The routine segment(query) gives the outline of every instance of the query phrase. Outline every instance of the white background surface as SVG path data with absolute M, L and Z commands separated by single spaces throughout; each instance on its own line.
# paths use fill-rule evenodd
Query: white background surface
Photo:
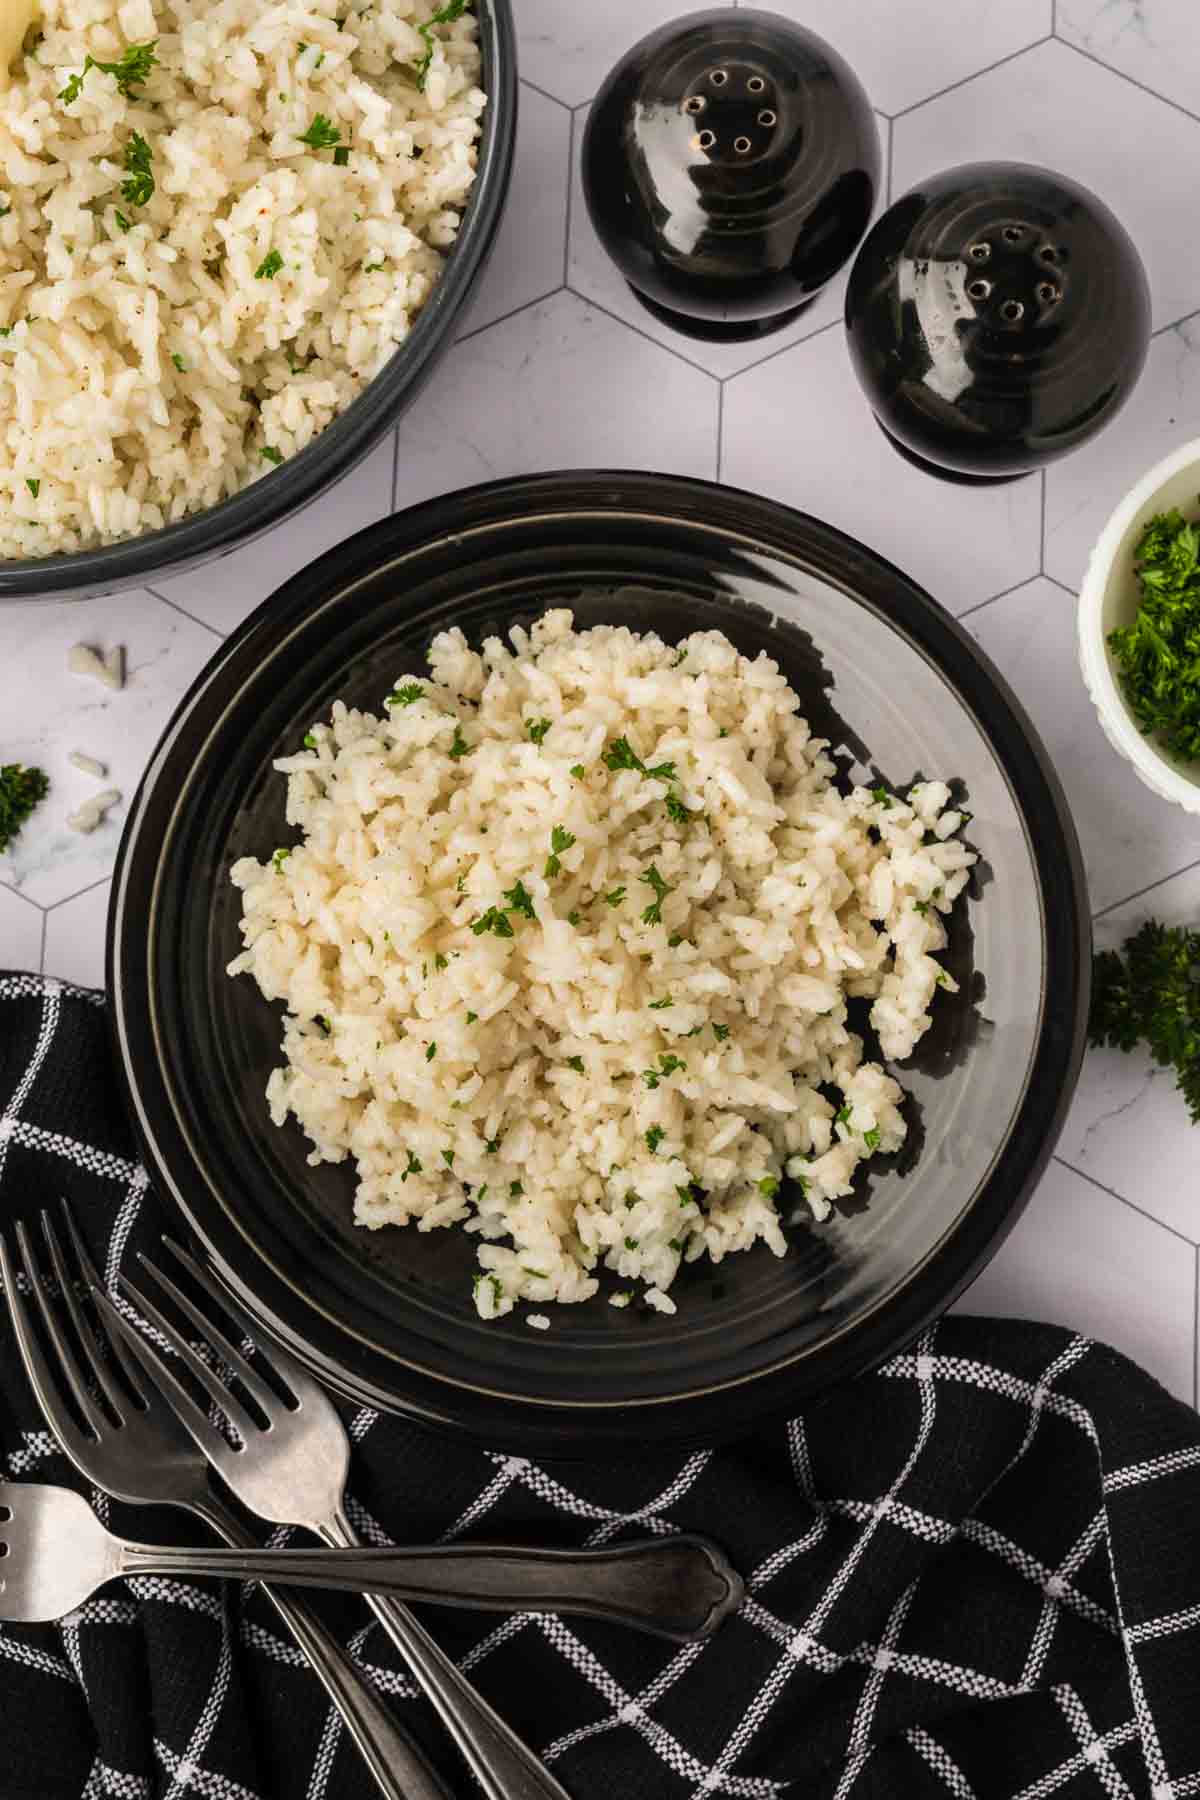
M 1194 205 L 1200 161 L 1200 38 L 1195 0 L 771 0 L 774 7 L 823 33 L 859 72 L 877 108 L 892 196 L 934 169 L 987 156 L 1040 162 L 1094 187 L 1122 218 L 1144 253 L 1153 291 L 1156 335 L 1140 390 L 1109 432 L 1044 477 L 989 490 L 954 488 L 920 475 L 891 452 L 855 388 L 840 327 L 841 280 L 784 333 L 751 346 L 711 348 L 674 336 L 631 298 L 591 234 L 573 171 L 587 104 L 608 67 L 640 33 L 687 10 L 676 0 L 517 0 L 523 71 L 518 167 L 500 243 L 453 353 L 394 434 L 340 488 L 260 542 L 196 573 L 104 601 L 0 610 L 0 759 L 42 764 L 54 792 L 0 867 L 0 964 L 101 984 L 107 885 L 126 807 L 89 839 L 68 832 L 64 819 L 95 786 L 66 763 L 73 748 L 103 759 L 128 800 L 170 711 L 218 642 L 296 568 L 393 508 L 491 477 L 562 466 L 640 466 L 721 479 L 773 495 L 846 528 L 906 568 L 972 629 L 1024 700 L 1060 768 L 1083 842 L 1100 944 L 1115 943 L 1146 916 L 1200 920 L 1200 823 L 1150 796 L 1106 745 L 1076 672 L 1072 639 L 1075 589 L 1093 536 L 1126 486 L 1169 448 L 1200 432 L 1200 241 Z M 1114 1343 L 1195 1404 L 1200 1142 L 1167 1074 L 1138 1057 L 1091 1053 L 1057 1156 L 1018 1227 L 968 1297 L 967 1308 L 1052 1319 Z M 77 640 L 128 649 L 129 685 L 118 696 L 65 673 L 66 649 Z

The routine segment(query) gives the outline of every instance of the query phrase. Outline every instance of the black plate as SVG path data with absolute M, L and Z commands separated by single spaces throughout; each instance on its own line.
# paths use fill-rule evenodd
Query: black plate
M 120 1057 L 149 1169 L 256 1312 L 322 1376 L 356 1399 L 537 1453 L 589 1453 L 606 1444 L 730 1435 L 878 1362 L 946 1307 L 996 1247 L 1020 1211 L 1050 1151 L 1079 1067 L 1086 1019 L 1089 930 L 1081 859 L 1061 791 L 1032 728 L 1004 682 L 963 629 L 902 573 L 830 527 L 747 493 L 643 473 L 567 473 L 486 485 L 421 506 L 363 532 L 287 583 L 226 642 L 180 706 L 151 762 L 125 830 L 109 915 L 108 974 Z M 240 898 L 226 876 L 233 858 L 284 842 L 284 781 L 270 767 L 338 697 L 375 708 L 400 674 L 420 668 L 430 636 L 454 622 L 473 640 L 566 602 L 581 623 L 624 622 L 675 638 L 700 627 L 720 629 L 750 655 L 764 648 L 782 664 L 812 720 L 863 770 L 898 786 L 925 772 L 962 782 L 982 863 L 949 953 L 964 994 L 942 1000 L 934 1027 L 899 1074 L 911 1097 L 909 1150 L 822 1227 L 798 1226 L 785 1260 L 762 1248 L 680 1272 L 674 1318 L 596 1301 L 554 1312 L 549 1334 L 528 1330 L 522 1314 L 485 1325 L 471 1307 L 472 1241 L 459 1232 L 363 1231 L 351 1225 L 351 1167 L 308 1168 L 300 1129 L 269 1125 L 262 1088 L 279 1055 L 280 1019 L 250 981 L 222 973 L 239 946 Z

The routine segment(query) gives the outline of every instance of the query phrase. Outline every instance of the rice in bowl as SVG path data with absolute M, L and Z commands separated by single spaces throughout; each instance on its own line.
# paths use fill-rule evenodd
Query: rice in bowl
M 312 1142 L 311 1163 L 355 1160 L 359 1224 L 463 1227 L 478 1238 L 475 1302 L 482 1317 L 594 1296 L 601 1267 L 628 1283 L 609 1298 L 674 1311 L 668 1290 L 681 1263 L 766 1244 L 779 1256 L 788 1248 L 777 1203 L 786 1175 L 817 1222 L 851 1189 L 859 1164 L 903 1145 L 902 1089 L 847 1025 L 847 1001 L 865 999 L 883 1057 L 903 1060 L 928 1027 L 937 988 L 956 986 L 936 957 L 975 858 L 956 835 L 964 819 L 938 780 L 899 793 L 835 786 L 835 766 L 774 661 L 744 658 L 719 632 L 698 633 L 676 648 L 620 627 L 576 632 L 570 612 L 557 611 L 474 652 L 457 630 L 434 639 L 428 675 L 400 678 L 379 716 L 337 705 L 276 768 L 288 780 L 287 819 L 302 835 L 267 861 L 239 859 L 231 874 L 242 895 L 244 952 L 229 966 L 286 1008 L 281 1062 L 266 1091 L 276 1125 L 293 1115 Z
M 39 558 L 129 538 L 213 505 L 300 451 L 348 405 L 391 356 L 435 285 L 473 182 L 483 96 L 474 17 L 456 0 L 436 11 L 431 0 L 123 0 L 42 0 L 0 102 L 0 475 L 5 501 L 0 558 Z

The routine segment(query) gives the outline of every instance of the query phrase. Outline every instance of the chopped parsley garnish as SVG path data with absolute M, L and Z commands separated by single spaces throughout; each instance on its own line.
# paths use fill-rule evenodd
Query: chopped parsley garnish
M 672 669 L 680 667 L 687 659 L 688 652 L 681 648 L 670 666 Z
M 927 902 L 918 900 L 914 902 L 914 909 L 919 915 L 924 916 L 928 915 L 931 905 Z
M 552 828 L 550 850 L 543 872 L 544 879 L 554 879 L 561 871 L 560 854 L 573 846 L 576 841 L 576 837 L 559 824 Z
M 321 1031 L 323 1035 L 328 1036 L 331 1034 L 331 1028 L 330 1021 L 324 1015 L 314 1015 L 314 1021 Z
M 403 686 L 388 696 L 384 703 L 388 707 L 407 707 L 424 697 L 424 687 L 418 683 L 411 683 Z
M 127 234 L 132 228 L 132 224 L 125 214 L 118 209 L 114 209 L 114 215 L 115 221 L 119 229 L 122 233 Z
M 436 953 L 434 961 L 435 970 L 445 970 L 448 966 L 448 959 L 441 953 Z
M 682 1253 L 684 1247 L 683 1240 L 679 1239 L 671 1239 L 668 1247 L 677 1253 Z
M 652 1154 L 656 1152 L 665 1135 L 665 1130 L 656 1124 L 645 1132 L 645 1141 L 648 1149 Z
M 639 1246 L 639 1240 L 629 1236 L 624 1237 L 624 1247 L 629 1250 L 636 1250 Z
M 184 359 L 180 353 L 176 352 L 171 354 L 171 360 L 176 369 L 180 372 L 186 372 L 187 366 Z
M 672 1053 L 659 1053 L 660 1074 L 665 1078 L 678 1071 L 686 1069 L 686 1062 Z
M 618 905 L 625 895 L 627 889 L 623 886 L 620 886 L 606 893 L 604 897 L 606 903 L 611 907 Z
M 338 146 L 334 151 L 333 160 L 333 165 L 339 167 L 348 167 L 350 151 L 348 146 Z
M 318 748 L 316 736 L 310 732 L 305 734 L 303 741 L 303 747 L 312 750 Z M 385 931 L 385 940 L 388 935 Z
M 272 249 L 254 271 L 255 279 L 272 279 L 284 266 L 283 258 L 278 250 Z
M 573 927 L 578 927 L 581 921 L 581 914 L 578 910 L 574 909 L 568 913 L 567 918 L 569 924 Z
M 386 266 L 385 261 L 381 260 L 376 262 L 363 265 L 363 273 L 369 273 L 382 271 Z
M 759 1180 L 757 1186 L 760 1192 L 766 1197 L 771 1198 L 777 1193 L 780 1184 L 778 1179 L 773 1177 L 767 1177 Z
M 135 131 L 126 145 L 123 164 L 127 178 L 121 185 L 121 195 L 131 205 L 142 206 L 148 203 L 155 190 L 155 182 L 151 170 L 152 155 L 148 142 Z
M 673 1000 L 669 994 L 656 1001 L 648 1003 L 649 1010 L 663 1010 L 673 1006 Z
M 950 984 L 950 977 L 945 969 L 939 968 L 935 979 L 938 986 L 946 989 Z
M 510 1197 L 514 1198 L 521 1197 L 524 1191 L 520 1181 L 513 1181 L 510 1185 Z
M 527 721 L 526 728 L 529 739 L 534 744 L 540 746 L 543 742 L 553 722 L 545 718 Z
M 437 1046 L 436 1042 L 431 1042 L 427 1047 L 425 1053 L 425 1061 L 432 1062 L 435 1058 L 437 1054 Z
M 104 62 L 87 55 L 80 73 L 72 76 L 57 97 L 68 106 L 79 97 L 87 73 L 93 69 L 114 76 L 119 93 L 126 97 L 131 97 L 133 88 L 145 82 L 157 60 L 156 39 L 146 43 L 128 45 L 120 59 L 114 62 Z
M 666 796 L 665 803 L 668 814 L 672 821 L 678 824 L 685 825 L 694 819 L 703 816 L 697 811 L 689 810 L 673 790 Z
M 261 458 L 276 466 L 280 465 L 284 459 L 283 453 L 276 448 L 268 445 L 262 447 L 260 454 Z
M 466 1015 L 466 1023 L 471 1024 L 477 1022 L 479 1015 L 472 1011 L 468 1011 Z
M 521 1265 L 522 1271 L 536 1278 L 548 1279 L 548 1272 L 537 1269 L 527 1265 Z
M 471 924 L 472 933 L 478 937 L 490 932 L 499 937 L 511 939 L 514 935 L 513 928 L 504 910 L 493 906 Z
M 428 21 L 416 27 L 426 46 L 421 58 L 414 64 L 414 75 L 418 89 L 424 91 L 434 52 L 435 43 L 433 26 L 454 22 L 466 10 L 467 0 L 448 0 L 448 3 L 433 13 Z
M 42 770 L 15 763 L 0 767 L 0 853 L 5 851 L 39 803 L 44 799 L 49 789 L 49 779 Z
M 643 924 L 661 924 L 663 899 L 674 889 L 662 877 L 655 865 L 651 864 L 644 874 L 639 878 L 641 882 L 651 887 L 655 894 L 655 901 L 645 908 L 641 916 Z
M 583 779 L 586 774 L 585 766 L 581 764 L 571 765 L 570 773 L 577 779 Z
M 892 799 L 885 787 L 878 785 L 871 790 L 871 795 L 874 802 L 885 809 L 890 810 L 893 804 Z
M 402 1183 L 407 1181 L 410 1175 L 418 1175 L 423 1172 L 423 1166 L 421 1162 L 410 1150 L 407 1154 L 407 1165 L 401 1176 Z
M 1133 558 L 1140 594 L 1139 610 L 1131 624 L 1108 633 L 1107 643 L 1119 666 L 1122 690 L 1143 733 L 1156 733 L 1166 750 L 1188 762 L 1200 757 L 1200 531 L 1177 510 L 1155 515 L 1146 526 Z
M 497 1153 L 500 1147 L 501 1140 L 498 1138 L 485 1141 L 485 1152 L 490 1155 Z
M 1195 978 L 1200 959 L 1200 932 L 1149 919 L 1118 950 L 1096 954 L 1093 964 L 1093 988 L 1089 1030 L 1090 1042 L 1128 1052 L 1144 1041 L 1156 1065 L 1175 1070 L 1177 1088 L 1186 1104 L 1193 1123 L 1200 1123 L 1200 986 Z M 0 844 L 3 848 L 3 825 L 0 817 Z
M 283 863 L 290 857 L 291 852 L 290 848 L 277 848 L 273 854 L 272 859 L 276 872 L 282 872 Z
M 454 1151 L 447 1149 L 443 1149 L 442 1154 L 443 1160 L 448 1167 L 453 1168 L 454 1158 Z
M 40 491 L 40 478 L 26 478 L 25 484 L 32 496 L 36 499 Z
M 878 1148 L 881 1138 L 881 1131 L 877 1128 L 872 1128 L 863 1134 L 863 1141 L 869 1151 L 873 1152 Z
M 504 897 L 508 904 L 508 910 L 517 912 L 531 920 L 536 917 L 532 897 L 519 879 L 513 887 L 504 891 Z
M 585 1072 L 585 1066 L 582 1057 L 577 1055 L 566 1058 L 567 1066 L 582 1076 Z
M 479 1275 L 473 1279 L 473 1295 L 478 1296 L 481 1285 L 486 1284 L 492 1287 L 497 1305 L 502 1300 L 504 1293 L 502 1284 L 498 1278 L 492 1275 Z
M 713 1032 L 718 1042 L 723 1042 L 728 1038 L 730 1031 L 730 1027 L 714 1022 L 712 1026 Z
M 843 1105 L 836 1113 L 833 1121 L 834 1125 L 848 1125 L 850 1121 L 852 1111 L 851 1107 L 847 1105 Z
M 470 753 L 473 747 L 467 744 L 462 735 L 460 726 L 456 723 L 452 742 L 449 748 L 448 755 L 455 761 Z
M 666 780 L 674 780 L 676 771 L 674 762 L 665 762 L 649 768 L 633 749 L 626 738 L 622 737 L 614 741 L 602 758 L 606 766 L 613 772 L 632 769 L 650 778 Z
M 298 135 L 298 141 L 315 150 L 331 148 L 339 144 L 341 140 L 341 132 L 324 113 L 317 112 L 306 132 Z

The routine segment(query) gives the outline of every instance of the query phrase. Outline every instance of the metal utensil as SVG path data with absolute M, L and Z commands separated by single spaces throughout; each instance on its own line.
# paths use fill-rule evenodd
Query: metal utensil
M 75 1330 L 74 1344 L 48 1295 L 24 1226 L 15 1228 L 22 1269 L 36 1303 L 55 1362 L 55 1368 L 38 1340 L 29 1309 L 18 1291 L 14 1263 L 0 1234 L 0 1272 L 22 1363 L 47 1424 L 82 1475 L 114 1498 L 133 1503 L 174 1505 L 201 1517 L 226 1544 L 254 1548 L 255 1541 L 213 1488 L 207 1464 L 156 1389 L 137 1374 L 118 1337 L 103 1343 L 80 1305 L 57 1238 L 46 1213 L 40 1219 L 61 1304 Z M 447 1786 L 365 1681 L 341 1645 L 306 1606 L 269 1588 L 265 1590 L 340 1714 L 386 1800 L 454 1800 Z M 83 1281 L 96 1290 L 99 1278 L 64 1204 L 63 1221 Z
M 162 1547 L 125 1540 L 109 1532 L 80 1495 L 56 1485 L 0 1482 L 0 1619 L 26 1623 L 60 1619 L 112 1579 L 148 1574 L 269 1580 L 279 1584 L 390 1594 L 405 1600 L 489 1610 L 550 1610 L 588 1613 L 686 1642 L 705 1637 L 741 1602 L 742 1582 L 716 1547 L 695 1536 L 643 1540 L 600 1551 L 548 1551 L 490 1544 L 349 1550 L 324 1548 L 232 1550 Z
M 141 1255 L 140 1263 L 232 1376 L 264 1421 L 264 1427 L 159 1307 L 124 1277 L 120 1287 L 222 1412 L 240 1444 L 235 1450 L 215 1428 L 149 1339 L 135 1330 L 102 1293 L 97 1295 L 112 1330 L 120 1332 L 208 1460 L 243 1504 L 269 1522 L 304 1525 L 331 1547 L 358 1548 L 360 1543 L 343 1504 L 351 1450 L 347 1434 L 328 1396 L 291 1355 L 273 1341 L 265 1342 L 261 1328 L 230 1294 L 179 1245 L 163 1239 L 174 1259 L 255 1345 L 261 1366 L 290 1393 L 290 1405 L 170 1277 Z M 394 1600 L 368 1594 L 367 1601 L 490 1800 L 568 1800 L 560 1784 L 463 1675 L 409 1610 Z

